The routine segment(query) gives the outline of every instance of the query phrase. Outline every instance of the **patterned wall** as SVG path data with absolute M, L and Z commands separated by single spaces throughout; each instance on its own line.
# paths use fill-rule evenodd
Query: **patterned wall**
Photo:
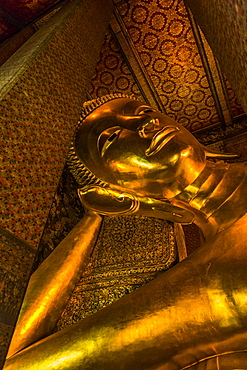
M 99 15 L 97 8 L 94 12 L 95 21 L 98 27 L 90 27 L 90 20 L 89 15 L 91 10 L 89 6 L 87 11 L 80 9 L 74 19 L 69 20 L 64 28 L 52 40 L 46 48 L 35 60 L 27 71 L 4 98 L 1 103 L 2 127 L 3 131 L 2 140 L 2 147 L 4 152 L 2 192 L 2 204 L 1 225 L 33 246 L 37 245 L 42 232 L 65 160 L 72 134 L 80 113 L 82 103 L 85 98 L 86 88 L 94 69 L 94 61 L 98 54 L 98 50 L 104 35 L 99 36 L 103 25 L 103 13 Z M 80 25 L 85 16 L 84 24 L 87 24 L 86 31 Z M 93 10 L 96 0 L 90 4 Z M 91 42 L 89 47 L 88 40 L 93 40 L 98 39 Z
M 35 250 L 11 234 L 7 230 L 0 228 L 0 244 L 1 252 L 0 275 L 0 369 L 3 364 L 11 337 L 12 335 L 24 294 L 32 265 L 35 255 Z

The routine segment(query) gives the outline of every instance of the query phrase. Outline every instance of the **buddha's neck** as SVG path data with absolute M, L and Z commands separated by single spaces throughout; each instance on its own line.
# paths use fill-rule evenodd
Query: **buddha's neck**
M 208 240 L 215 235 L 230 226 L 246 213 L 247 197 L 246 187 L 247 181 L 245 166 L 242 164 L 231 164 L 207 162 L 206 166 L 195 181 L 184 189 L 181 193 L 171 200 L 173 204 L 193 211 L 195 214 L 195 223 L 202 231 L 206 240 Z

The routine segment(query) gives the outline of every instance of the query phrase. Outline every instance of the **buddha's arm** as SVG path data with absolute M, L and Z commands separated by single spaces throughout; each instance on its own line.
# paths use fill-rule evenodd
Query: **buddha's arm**
M 246 349 L 247 337 L 246 321 L 247 315 L 246 294 L 247 286 L 246 226 L 247 216 L 213 239 L 189 257 L 151 282 L 80 322 L 48 337 L 9 359 L 4 370 L 82 369 L 114 370 L 118 369 L 153 370 L 173 370 L 184 369 L 203 360 L 227 353 L 242 351 Z M 232 369 L 230 359 L 225 369 Z
M 16 327 L 8 354 L 8 358 L 23 348 L 50 334 L 54 328 L 78 280 L 83 269 L 87 263 L 92 250 L 100 228 L 102 217 L 90 211 L 85 216 L 33 274 L 29 282 L 27 290 Z

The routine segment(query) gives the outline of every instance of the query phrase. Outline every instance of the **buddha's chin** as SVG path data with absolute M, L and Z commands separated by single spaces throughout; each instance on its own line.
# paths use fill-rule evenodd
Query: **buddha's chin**
M 129 191 L 137 195 L 155 198 L 156 199 L 170 199 L 176 196 L 195 180 L 206 165 L 205 155 L 203 151 L 195 153 L 193 148 L 189 147 L 182 153 L 173 156 L 174 160 L 169 163 L 164 163 L 161 158 L 154 158 L 149 170 L 145 168 L 149 165 L 144 162 L 137 168 L 131 165 L 125 163 L 121 164 L 120 172 L 119 167 L 115 166 L 115 162 L 108 163 L 107 169 L 112 175 L 110 182 L 112 187 L 125 191 Z
M 147 197 L 157 199 L 170 199 L 174 197 L 178 194 L 183 190 L 185 186 L 181 186 L 179 182 L 168 183 L 163 180 L 159 179 L 158 180 L 142 179 L 142 181 L 138 180 L 134 180 L 130 181 L 120 182 L 117 184 L 110 184 L 111 188 L 116 189 L 122 191 L 129 192 L 136 196 Z

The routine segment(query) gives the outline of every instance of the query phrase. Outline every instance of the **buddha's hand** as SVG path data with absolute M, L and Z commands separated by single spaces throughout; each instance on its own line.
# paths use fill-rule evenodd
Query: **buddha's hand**
M 107 215 L 111 216 L 135 214 L 158 218 L 180 223 L 187 224 L 191 223 L 194 218 L 194 214 L 191 212 L 175 206 L 167 202 L 137 195 L 130 192 L 121 191 L 114 189 L 97 186 L 88 186 L 78 190 L 78 193 L 82 204 L 85 208 L 102 215 Z

